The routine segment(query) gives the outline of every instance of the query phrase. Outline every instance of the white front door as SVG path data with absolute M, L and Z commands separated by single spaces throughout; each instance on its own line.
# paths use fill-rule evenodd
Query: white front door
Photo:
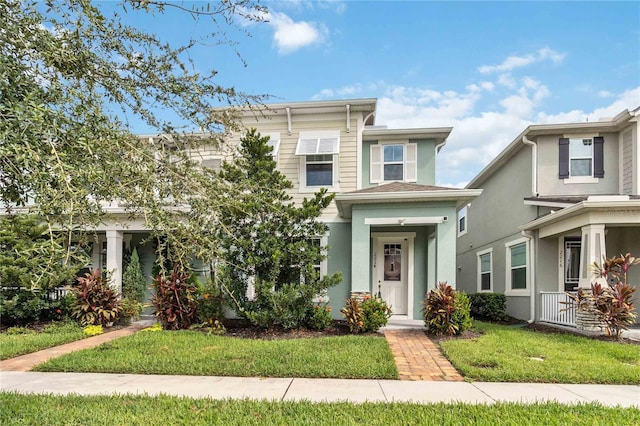
M 400 238 L 396 239 L 386 238 L 379 238 L 374 261 L 374 285 L 371 291 L 375 294 L 379 294 L 390 306 L 394 315 L 407 315 L 407 295 L 408 271 L 407 240 Z

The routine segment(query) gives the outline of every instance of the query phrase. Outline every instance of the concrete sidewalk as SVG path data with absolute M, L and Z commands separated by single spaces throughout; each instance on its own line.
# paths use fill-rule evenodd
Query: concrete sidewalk
M 492 404 L 499 401 L 530 403 L 548 401 L 570 404 L 597 402 L 607 406 L 640 407 L 640 386 L 630 385 L 598 385 L 465 382 L 412 382 L 389 380 L 309 379 L 301 378 L 259 378 L 112 374 L 90 373 L 60 373 L 12 372 L 2 371 L 0 375 L 0 390 L 24 393 L 43 393 L 93 395 L 104 394 L 141 394 L 154 395 L 163 394 L 198 398 L 207 397 L 215 399 L 262 399 L 278 401 L 293 401 L 306 400 L 316 402 L 348 401 L 353 402 L 414 402 L 419 403 L 456 402 Z

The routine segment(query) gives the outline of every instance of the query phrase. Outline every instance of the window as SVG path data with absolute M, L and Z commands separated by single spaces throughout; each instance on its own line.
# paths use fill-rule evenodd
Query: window
M 417 181 L 417 145 L 410 143 L 405 143 L 401 144 L 381 144 L 371 145 L 370 158 L 370 166 L 371 164 L 370 177 L 371 183 L 378 183 L 398 181 L 413 182 Z
M 466 234 L 467 230 L 467 214 L 468 206 L 464 207 L 458 211 L 458 222 L 457 220 L 458 228 L 458 236 L 460 236 Z
M 324 131 L 320 132 L 300 132 L 300 137 L 296 149 L 296 155 L 300 157 L 300 187 L 302 191 L 308 190 L 313 191 L 320 187 L 324 187 L 337 189 L 337 160 L 339 152 L 339 131 Z
M 604 137 L 578 137 L 574 138 L 561 138 L 559 141 L 559 179 L 584 178 L 600 178 L 604 177 L 603 159 L 603 149 Z
M 306 165 L 305 170 L 305 187 L 333 187 L 333 155 L 308 155 L 305 159 Z
M 477 253 L 478 269 L 478 292 L 488 291 L 492 291 L 493 285 L 492 262 L 492 249 L 488 249 Z
M 280 141 L 280 133 L 267 133 L 262 135 L 263 136 L 268 136 L 269 138 L 268 143 L 267 141 L 266 145 L 272 147 L 272 154 L 273 158 L 277 160 L 279 151 Z
M 564 252 L 564 291 L 575 291 L 579 285 L 579 281 L 581 249 L 581 242 L 580 238 L 565 237 L 564 245 L 565 243 Z
M 506 264 L 507 268 L 506 275 L 506 289 L 505 294 L 510 292 L 514 295 L 523 294 L 528 294 L 528 284 L 527 239 L 521 239 L 506 244 Z

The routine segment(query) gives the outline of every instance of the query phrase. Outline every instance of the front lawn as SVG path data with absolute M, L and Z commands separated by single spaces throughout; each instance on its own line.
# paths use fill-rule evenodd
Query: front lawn
M 10 328 L 0 334 L 0 360 L 11 358 L 21 355 L 33 352 L 88 337 L 84 335 L 81 327 L 75 323 L 64 322 L 62 323 L 52 323 L 45 326 L 42 330 L 37 332 L 31 329 L 19 327 Z
M 104 344 L 98 347 L 68 354 L 48 361 L 33 369 L 37 371 L 61 371 L 154 374 L 280 377 L 396 379 L 398 374 L 391 352 L 384 337 L 372 336 L 350 336 L 273 340 L 259 340 L 209 335 L 196 331 L 160 331 L 156 332 L 142 332 Z
M 75 396 L 21 395 L 13 393 L 0 393 L 0 423 L 4 425 L 105 424 L 146 425 L 152 424 L 191 425 L 312 425 L 320 424 L 335 425 L 418 425 L 590 425 L 640 425 L 640 410 L 631 408 L 624 409 L 604 407 L 598 404 L 578 405 L 564 405 L 556 403 L 538 403 L 529 405 L 510 403 L 497 403 L 492 405 L 454 404 L 366 403 L 361 404 L 345 403 L 277 402 L 246 400 L 220 400 L 183 398 L 164 396 L 153 397 L 134 395 L 102 396 Z
M 475 322 L 475 327 L 486 334 L 472 339 L 460 339 L 441 342 L 441 348 L 445 355 L 467 380 L 506 382 L 588 383 L 613 384 L 640 384 L 640 346 L 636 345 L 597 340 L 569 334 L 542 333 L 519 328 L 479 322 Z

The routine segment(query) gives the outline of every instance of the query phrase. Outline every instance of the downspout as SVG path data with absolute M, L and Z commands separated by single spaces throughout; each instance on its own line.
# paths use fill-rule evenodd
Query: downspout
M 351 129 L 350 122 L 350 112 L 351 106 L 352 105 L 348 104 L 346 106 L 346 121 L 347 119 L 346 126 L 346 132 L 349 133 L 350 133 L 350 127 Z
M 291 135 L 292 133 L 291 113 L 290 107 L 286 107 L 287 121 L 287 127 L 288 135 Z
M 536 278 L 535 269 L 536 271 L 535 264 L 535 237 L 533 231 L 526 231 L 521 231 L 523 236 L 528 239 L 529 243 L 529 248 L 528 255 L 529 253 L 530 277 L 530 317 L 528 321 L 526 321 L 530 324 L 535 322 L 535 303 L 536 293 L 535 288 Z
M 447 141 L 445 138 L 443 141 L 435 146 L 436 154 L 438 154 L 441 148 L 445 145 L 446 145 Z
M 532 196 L 536 197 L 538 196 L 537 173 L 537 144 L 529 139 L 525 136 L 523 136 L 522 141 L 523 143 L 532 147 Z

